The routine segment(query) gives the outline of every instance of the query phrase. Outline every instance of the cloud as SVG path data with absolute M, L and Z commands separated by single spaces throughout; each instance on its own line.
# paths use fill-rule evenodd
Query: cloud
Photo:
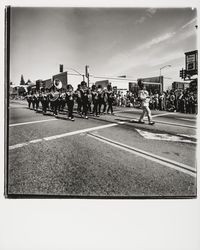
M 140 19 L 136 20 L 136 24 L 143 23 L 146 19 L 145 15 L 144 17 L 143 15 Z
M 151 48 L 153 46 L 165 41 L 170 39 L 177 33 L 173 32 L 168 32 L 170 33 L 166 33 L 159 36 L 155 38 L 154 38 L 146 43 L 143 44 L 136 49 L 138 50 L 148 49 Z
M 137 24 L 141 24 L 142 23 L 149 17 L 151 17 L 156 13 L 157 9 L 153 8 L 149 8 L 147 9 L 146 10 L 144 16 L 141 16 L 138 20 L 137 19 L 135 23 Z
M 158 66 L 164 64 L 170 63 L 175 60 L 182 59 L 184 59 L 184 53 L 182 51 L 178 51 L 176 52 L 171 53 L 164 55 L 165 56 L 159 58 L 159 60 L 156 58 L 151 61 L 151 66 Z
M 153 8 L 148 8 L 146 11 L 148 16 L 151 17 L 156 13 L 157 9 Z
M 197 18 L 196 17 L 194 18 L 181 27 L 181 29 L 185 29 L 187 27 L 191 25 L 195 22 L 197 22 Z

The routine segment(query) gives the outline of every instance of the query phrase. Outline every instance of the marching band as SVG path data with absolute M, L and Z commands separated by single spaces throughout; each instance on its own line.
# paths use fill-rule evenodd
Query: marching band
M 88 114 L 90 114 L 98 117 L 102 114 L 109 113 L 113 114 L 113 107 L 112 107 L 114 99 L 114 93 L 111 84 L 108 85 L 107 88 L 103 88 L 99 85 L 97 88 L 94 84 L 91 88 L 87 87 L 86 82 L 82 81 L 80 85 L 79 83 L 75 92 L 71 84 L 67 85 L 66 89 L 62 89 L 62 84 L 59 80 L 55 80 L 53 86 L 49 89 L 45 88 L 41 88 L 39 91 L 33 90 L 27 95 L 28 108 L 37 111 L 39 110 L 39 104 L 41 103 L 43 115 L 47 114 L 47 111 L 53 112 L 53 114 L 56 118 L 58 116 L 58 112 L 62 112 L 67 106 L 67 114 L 69 120 L 74 121 L 74 114 L 73 116 L 74 108 L 74 104 L 77 103 L 77 113 L 83 118 L 88 119 Z

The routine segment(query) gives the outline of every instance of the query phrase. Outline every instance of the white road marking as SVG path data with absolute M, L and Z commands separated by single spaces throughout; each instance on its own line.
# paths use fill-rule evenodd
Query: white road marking
M 191 140 L 187 139 L 183 138 L 186 136 L 183 137 L 179 135 L 172 135 L 164 133 L 158 134 L 160 133 L 154 133 L 147 131 L 136 129 L 137 132 L 146 139 L 159 140 L 169 141 L 176 142 L 180 142 L 196 144 L 196 142 L 195 142 L 190 139 Z
M 124 124 L 128 122 L 118 121 L 120 122 L 116 122 L 119 124 Z
M 117 148 L 124 150 L 130 153 L 135 154 L 141 157 L 155 162 L 160 164 L 162 166 L 166 166 L 168 167 L 184 173 L 194 177 L 196 177 L 196 169 L 184 164 L 156 155 L 146 151 L 141 150 L 137 148 L 132 147 L 104 137 L 94 134 L 88 133 L 88 137 L 89 136 L 98 140 L 104 143 L 106 143 Z
M 9 146 L 9 150 L 11 150 L 22 147 L 26 146 L 30 144 L 36 143 L 44 141 L 48 141 L 57 139 L 61 138 L 78 134 L 84 134 L 82 133 L 93 131 L 110 127 L 116 126 L 119 124 L 115 123 L 111 123 L 113 124 L 110 124 L 94 127 L 84 129 L 80 130 L 78 130 L 66 133 L 52 136 L 48 137 L 45 137 L 41 139 L 37 139 L 29 141 L 30 142 L 16 144 L 16 145 Z
M 10 124 L 9 127 L 11 127 L 25 125 L 31 124 L 45 122 L 50 121 L 54 121 L 58 120 L 54 118 L 52 119 L 48 119 L 35 121 L 27 122 L 12 124 Z
M 192 139 L 197 139 L 197 135 L 193 135 L 181 134 L 176 134 L 183 137 L 194 138 Z
M 10 146 L 9 145 L 9 150 L 10 150 L 22 147 L 26 146 L 30 143 L 28 142 L 26 143 L 22 143 Z
M 196 120 L 194 119 L 182 118 L 177 118 L 179 119 L 188 121 L 192 122 L 196 122 Z
M 168 115 L 171 113 L 161 113 L 163 114 L 152 115 L 152 117 L 156 117 Z

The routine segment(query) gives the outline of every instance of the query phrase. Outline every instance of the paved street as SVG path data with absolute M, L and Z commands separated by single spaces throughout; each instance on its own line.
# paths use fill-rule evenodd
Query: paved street
M 157 123 L 153 126 L 147 124 L 141 125 L 133 122 L 133 119 L 138 119 L 141 109 L 115 107 L 115 115 L 103 115 L 97 118 L 90 115 L 89 120 L 81 118 L 75 113 L 75 122 L 69 121 L 64 113 L 59 114 L 59 118 L 54 118 L 51 114 L 45 115 L 28 109 L 25 101 L 11 101 L 9 111 L 8 189 L 8 194 L 13 195 L 25 194 L 30 195 L 51 195 L 85 197 L 133 197 L 192 196 L 196 196 L 196 161 L 195 157 L 196 145 L 196 115 L 153 111 L 153 118 Z

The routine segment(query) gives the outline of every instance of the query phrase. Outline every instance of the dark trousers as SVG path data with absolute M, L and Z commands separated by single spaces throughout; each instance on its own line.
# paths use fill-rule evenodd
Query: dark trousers
M 35 109 L 35 100 L 32 100 L 32 109 Z
M 45 114 L 46 113 L 48 106 L 48 101 L 42 101 L 42 110 Z
M 36 109 L 37 111 L 39 107 L 39 100 L 37 100 L 35 101 Z
M 113 112 L 112 101 L 108 101 L 108 106 L 107 113 L 108 113 L 110 109 L 112 114 Z
M 106 109 L 107 106 L 105 101 L 100 101 L 99 106 L 99 114 L 101 114 L 101 108 L 103 104 L 103 113 L 105 113 Z
M 88 110 L 88 103 L 87 102 L 83 102 L 82 104 L 83 110 L 82 111 L 82 115 L 83 115 L 87 116 Z
M 82 104 L 81 100 L 77 100 L 77 104 L 78 104 L 77 108 L 77 112 L 80 113 L 81 113 L 82 105 Z
M 59 103 L 57 99 L 56 101 L 52 102 L 51 103 L 53 114 L 56 115 L 58 114 L 58 111 Z
M 31 100 L 28 100 L 28 107 L 30 110 L 31 104 Z
M 88 102 L 88 111 L 91 112 L 92 112 L 91 107 L 91 102 Z
M 74 118 L 72 117 L 74 117 L 73 114 L 74 101 L 69 101 L 67 102 L 68 112 L 68 117 Z
M 99 105 L 98 101 L 93 101 L 93 106 L 94 104 L 93 109 L 93 113 L 94 115 L 98 115 L 98 105 Z
M 64 101 L 66 100 L 62 100 L 61 103 L 61 107 L 60 107 L 62 111 L 64 110 L 66 102 Z

